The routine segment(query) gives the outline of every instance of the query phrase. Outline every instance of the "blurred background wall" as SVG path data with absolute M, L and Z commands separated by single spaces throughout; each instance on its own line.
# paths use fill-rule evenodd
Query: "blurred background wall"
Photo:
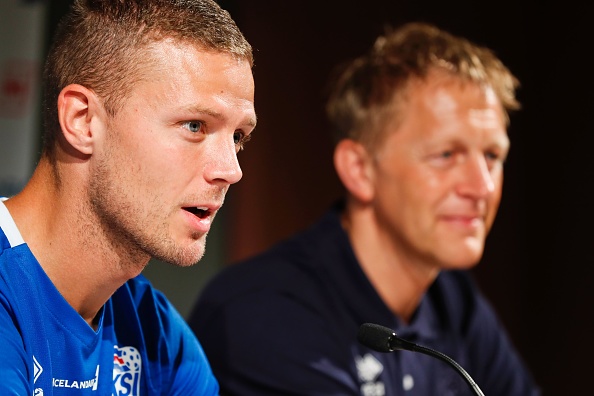
M 31 175 L 36 158 L 40 133 L 39 120 L 39 104 L 40 86 L 39 75 L 42 64 L 45 45 L 47 13 L 47 5 L 44 1 L 0 0 L 0 195 L 10 195 L 20 190 Z
M 167 294 L 185 316 L 206 281 L 222 267 L 260 251 L 314 222 L 342 192 L 331 163 L 331 142 L 323 112 L 325 83 L 334 65 L 366 51 L 383 28 L 414 20 L 431 22 L 493 49 L 519 78 L 522 84 L 518 95 L 524 109 L 512 116 L 510 132 L 512 147 L 505 171 L 505 185 L 500 211 L 487 242 L 485 256 L 474 273 L 547 396 L 589 394 L 592 350 L 594 287 L 592 246 L 592 152 L 593 82 L 591 56 L 593 33 L 585 4 L 501 0 L 496 2 L 385 0 L 302 0 L 298 1 L 220 0 L 220 4 L 230 12 L 255 49 L 256 110 L 259 120 L 252 140 L 239 155 L 245 178 L 233 187 L 208 239 L 206 256 L 198 265 L 186 269 L 172 268 L 164 263 L 150 262 L 145 274 Z M 47 15 L 46 40 L 70 1 L 52 0 Z M 6 132 L 0 129 L 0 148 L 8 144 Z M 0 36 L 2 51 L 7 43 Z

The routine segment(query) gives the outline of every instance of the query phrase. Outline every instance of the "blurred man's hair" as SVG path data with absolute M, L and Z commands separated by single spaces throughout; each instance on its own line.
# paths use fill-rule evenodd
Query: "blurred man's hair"
M 347 138 L 360 142 L 370 149 L 381 142 L 388 122 L 395 126 L 402 117 L 399 99 L 405 98 L 407 88 L 412 80 L 425 78 L 431 70 L 440 69 L 448 72 L 464 81 L 468 81 L 492 88 L 502 104 L 506 114 L 520 107 L 515 95 L 519 82 L 490 49 L 475 44 L 463 38 L 455 36 L 432 25 L 424 23 L 408 23 L 377 38 L 374 45 L 368 53 L 339 67 L 333 81 L 326 110 L 330 121 L 333 125 L 335 142 Z

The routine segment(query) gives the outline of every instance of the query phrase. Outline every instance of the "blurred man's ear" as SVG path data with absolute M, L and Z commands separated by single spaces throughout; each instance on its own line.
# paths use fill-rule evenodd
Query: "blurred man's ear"
M 370 201 L 373 197 L 374 191 L 372 179 L 372 166 L 371 159 L 367 151 L 363 145 L 351 139 L 343 139 L 337 145 L 334 151 L 334 166 L 339 177 L 348 192 L 356 199 L 365 203 Z

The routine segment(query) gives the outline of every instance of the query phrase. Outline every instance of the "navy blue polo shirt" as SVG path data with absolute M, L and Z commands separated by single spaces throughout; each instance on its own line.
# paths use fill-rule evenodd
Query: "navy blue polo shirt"
M 357 342 L 358 329 L 362 323 L 376 323 L 393 329 L 401 338 L 444 353 L 461 365 L 488 396 L 540 395 L 539 391 L 492 309 L 467 273 L 459 271 L 442 272 L 426 294 L 409 324 L 404 323 L 387 308 L 359 266 L 347 236 L 340 224 L 340 205 L 335 205 L 317 224 L 255 257 L 224 269 L 204 289 L 189 319 L 190 325 L 200 340 L 224 395 L 362 395 L 366 396 L 403 395 L 431 396 L 474 395 L 473 391 L 455 369 L 439 359 L 411 351 L 376 352 Z

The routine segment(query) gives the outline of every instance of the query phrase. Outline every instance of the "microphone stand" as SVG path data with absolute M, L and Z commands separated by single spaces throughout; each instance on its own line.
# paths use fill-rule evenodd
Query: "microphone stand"
M 406 350 L 420 353 L 434 357 L 445 362 L 451 366 L 461 375 L 477 396 L 485 396 L 483 392 L 469 374 L 454 360 L 448 356 L 436 350 L 413 343 L 400 338 L 390 329 L 376 324 L 366 323 L 360 326 L 358 337 L 359 342 L 370 348 L 380 352 L 391 352 L 395 350 Z
M 454 360 L 448 356 L 436 350 L 413 343 L 397 337 L 392 342 L 403 345 L 399 348 L 395 348 L 395 350 L 407 350 L 417 352 L 431 356 L 443 361 L 450 365 L 461 375 L 477 396 L 485 396 L 481 389 L 463 367 L 461 366 Z

